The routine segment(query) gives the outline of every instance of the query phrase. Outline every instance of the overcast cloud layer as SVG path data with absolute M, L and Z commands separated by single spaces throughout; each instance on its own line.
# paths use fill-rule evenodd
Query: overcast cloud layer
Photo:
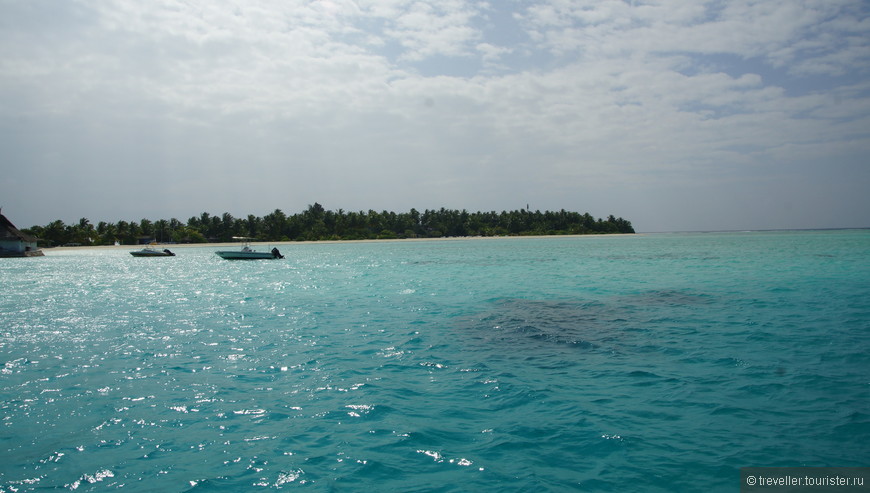
M 505 1 L 449 0 L 131 1 L 0 0 L 0 153 L 3 212 L 21 228 L 62 218 L 65 222 L 187 218 L 202 212 L 264 215 L 277 208 L 292 214 L 317 201 L 329 209 L 402 211 L 442 207 L 473 210 L 562 209 L 626 217 L 641 231 L 701 230 L 870 226 L 870 4 L 864 0 L 797 0 L 643 1 L 593 0 Z

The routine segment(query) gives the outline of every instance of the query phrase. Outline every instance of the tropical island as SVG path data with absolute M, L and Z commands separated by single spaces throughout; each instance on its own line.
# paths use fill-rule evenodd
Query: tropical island
M 317 202 L 301 212 L 289 216 L 278 209 L 262 217 L 251 215 L 240 219 L 226 212 L 219 216 L 204 212 L 183 222 L 176 219 L 107 222 L 101 221 L 95 225 L 83 217 L 76 225 L 57 220 L 45 226 L 35 226 L 21 230 L 38 239 L 42 246 L 78 245 L 87 246 L 126 244 L 132 245 L 152 242 L 169 243 L 199 243 L 231 241 L 233 237 L 248 237 L 263 241 L 305 241 L 427 238 L 477 236 L 516 236 L 614 234 L 630 234 L 635 232 L 630 222 L 620 217 L 595 218 L 588 213 L 561 211 L 537 211 L 524 210 L 480 212 L 446 209 L 402 212 L 326 210 Z

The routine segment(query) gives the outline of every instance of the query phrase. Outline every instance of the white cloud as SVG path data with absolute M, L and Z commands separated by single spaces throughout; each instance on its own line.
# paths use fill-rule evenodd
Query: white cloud
M 583 59 L 642 56 L 654 56 L 659 53 L 729 54 L 744 58 L 762 58 L 777 67 L 793 66 L 796 73 L 820 72 L 840 74 L 855 62 L 867 63 L 870 28 L 866 13 L 859 2 L 815 0 L 800 2 L 789 0 L 741 0 L 726 2 L 687 2 L 677 1 L 639 2 L 576 0 L 532 4 L 521 16 L 531 36 L 540 42 L 540 46 L 559 56 L 577 56 Z
M 218 197 L 240 183 L 229 174 L 241 161 L 260 168 L 269 176 L 250 197 L 260 211 L 292 207 L 278 202 L 292 195 L 304 204 L 341 196 L 347 209 L 376 195 L 385 208 L 440 206 L 499 208 L 518 195 L 542 197 L 560 208 L 586 208 L 572 190 L 600 187 L 637 187 L 638 195 L 653 195 L 646 187 L 730 183 L 786 173 L 789 162 L 823 162 L 827 153 L 848 161 L 868 149 L 868 9 L 859 1 L 783 0 L 710 2 L 553 0 L 528 3 L 511 16 L 495 11 L 507 6 L 460 0 L 320 0 L 221 2 L 67 2 L 60 12 L 39 12 L 36 6 L 15 5 L 0 30 L 0 121 L 8 130 L 22 118 L 34 124 L 32 132 L 76 122 L 68 138 L 49 142 L 41 149 L 3 141 L 35 166 L 58 166 L 63 155 L 85 170 L 92 165 L 106 176 L 106 157 L 158 161 L 173 169 L 172 200 L 186 190 L 205 206 L 221 208 Z M 207 192 L 193 192 L 205 175 L 210 180 Z M 64 21 L 52 26 L 40 23 L 51 14 Z M 601 208 L 613 200 L 600 195 Z M 462 69 L 443 70 L 453 62 Z
M 478 30 L 471 25 L 471 20 L 476 14 L 475 10 L 461 0 L 453 0 L 435 3 L 421 2 L 414 2 L 392 22 L 386 33 L 405 48 L 402 58 L 411 61 L 418 61 L 433 55 L 454 56 L 462 56 L 470 54 L 469 50 L 479 38 Z

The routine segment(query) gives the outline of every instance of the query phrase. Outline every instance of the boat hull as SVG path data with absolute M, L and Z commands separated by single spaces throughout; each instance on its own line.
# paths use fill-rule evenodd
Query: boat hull
M 230 260 L 249 260 L 270 259 L 274 259 L 278 258 L 270 252 L 255 252 L 233 251 L 219 251 L 215 253 L 222 258 Z
M 131 251 L 130 254 L 135 257 L 172 257 L 176 255 L 168 249 L 160 250 L 154 248 L 148 247 L 141 250 Z

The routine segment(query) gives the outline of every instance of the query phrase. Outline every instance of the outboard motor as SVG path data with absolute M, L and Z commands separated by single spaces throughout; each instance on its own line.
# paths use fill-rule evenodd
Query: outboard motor
M 175 256 L 175 254 L 168 249 L 164 249 L 164 253 L 165 253 L 169 256 Z
M 280 254 L 279 250 L 276 247 L 271 250 L 273 257 L 273 258 L 282 259 L 284 258 L 284 256 Z

